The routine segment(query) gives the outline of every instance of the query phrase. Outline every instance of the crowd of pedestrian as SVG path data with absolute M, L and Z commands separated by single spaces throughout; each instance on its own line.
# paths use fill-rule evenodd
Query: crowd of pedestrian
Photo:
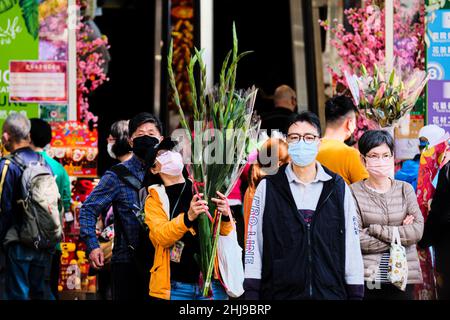
M 434 247 L 438 280 L 438 298 L 450 298 L 450 214 L 448 197 L 450 190 L 450 163 L 441 168 L 426 224 L 415 194 L 417 178 L 404 181 L 394 179 L 394 138 L 385 130 L 372 130 L 365 132 L 354 147 L 353 134 L 356 128 L 357 109 L 350 98 L 341 95 L 331 98 L 325 104 L 326 128 L 322 129 L 319 119 L 313 112 L 297 112 L 295 91 L 284 85 L 275 91 L 275 110 L 262 116 L 262 128 L 281 132 L 282 136 L 273 135 L 255 152 L 238 185 L 228 198 L 218 191 L 213 201 L 222 215 L 220 234 L 226 237 L 236 226 L 240 245 L 244 250 L 245 292 L 240 299 L 287 300 L 338 300 L 413 299 L 413 288 L 423 280 L 417 248 Z M 193 185 L 176 142 L 166 135 L 161 120 L 149 113 L 140 113 L 130 120 L 113 123 L 108 140 L 108 154 L 119 162 L 105 173 L 80 209 L 80 238 L 85 242 L 92 270 L 97 272 L 103 298 L 110 297 L 114 300 L 180 300 L 229 299 L 216 261 L 213 274 L 211 296 L 202 296 L 202 277 L 197 259 L 200 249 L 198 216 L 208 211 L 208 203 L 193 190 Z M 70 210 L 70 182 L 64 168 L 44 152 L 51 139 L 51 128 L 45 121 L 27 118 L 17 113 L 7 117 L 2 130 L 2 144 L 10 154 L 0 160 L 0 243 L 4 264 L 1 270 L 5 300 L 56 299 L 61 236 L 58 232 L 65 213 Z M 29 215 L 41 219 L 48 210 L 25 206 L 30 195 L 48 191 L 58 188 L 58 221 L 46 221 L 50 233 L 36 231 Z M 96 229 L 100 223 L 103 228 L 113 228 L 112 257 L 108 257 Z M 53 180 L 43 180 L 42 173 L 52 176 Z M 424 137 L 421 151 L 428 148 Z

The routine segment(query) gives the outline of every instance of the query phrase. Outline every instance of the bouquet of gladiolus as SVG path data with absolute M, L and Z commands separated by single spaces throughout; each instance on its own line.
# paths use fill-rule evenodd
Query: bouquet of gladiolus
M 178 107 L 182 125 L 185 130 L 191 151 L 191 162 L 187 167 L 193 181 L 194 191 L 198 194 L 202 193 L 212 213 L 216 207 L 210 198 L 216 197 L 216 190 L 228 196 L 244 169 L 251 146 L 255 144 L 259 132 L 260 122 L 253 114 L 253 109 L 256 97 L 257 91 L 254 87 L 247 90 L 236 90 L 235 85 L 236 80 L 237 64 L 248 52 L 238 54 L 238 42 L 234 24 L 233 27 L 233 48 L 226 57 L 221 68 L 219 84 L 210 90 L 206 89 L 206 67 L 202 59 L 202 52 L 196 49 L 187 68 L 189 76 L 190 92 L 193 109 L 193 128 L 191 128 L 181 106 L 172 66 L 173 47 L 171 42 L 168 59 L 168 71 L 174 102 Z M 201 269 L 203 291 L 203 295 L 208 296 L 210 292 L 211 280 L 216 253 L 221 221 L 221 213 L 213 214 L 206 212 L 198 217 L 200 243 L 200 256 L 195 257 Z M 197 79 L 194 68 L 198 63 L 200 74 Z M 197 91 L 197 83 L 201 89 Z
M 374 65 L 374 73 L 371 77 L 364 66 L 361 67 L 361 76 L 359 77 L 345 73 L 345 77 L 355 103 L 368 119 L 375 121 L 382 127 L 389 127 L 394 125 L 413 108 L 422 91 L 428 80 L 428 76 L 425 71 L 417 69 L 403 73 L 395 69 L 392 70 L 390 74 L 387 74 L 376 65 Z

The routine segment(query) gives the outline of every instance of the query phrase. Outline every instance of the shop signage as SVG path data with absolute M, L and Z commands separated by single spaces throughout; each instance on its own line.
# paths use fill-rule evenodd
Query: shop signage
M 64 61 L 10 61 L 10 101 L 15 102 L 28 102 L 67 103 L 67 63 Z
M 427 86 L 427 124 L 435 124 L 443 128 L 450 133 L 450 9 L 441 9 L 430 12 L 427 17 L 427 70 L 430 76 L 430 79 Z
M 53 137 L 51 143 L 51 147 L 48 152 L 49 156 L 53 157 L 63 165 L 69 176 L 82 177 L 88 177 L 92 178 L 97 176 L 98 146 L 98 135 L 97 128 L 91 131 L 86 124 L 75 121 L 67 121 L 65 122 L 53 122 L 52 127 Z
M 58 122 L 67 121 L 68 119 L 68 109 L 67 105 L 52 105 L 47 104 L 43 105 L 40 105 L 40 115 L 39 117 L 43 120 L 49 122 Z
M 427 69 L 432 80 L 439 80 L 450 79 L 450 10 L 438 10 L 428 15 L 428 19 L 427 32 L 429 41 L 429 45 L 427 49 Z
M 3 1 L 3 6 L 0 4 L 0 100 L 0 131 L 4 121 L 9 114 L 13 112 L 20 112 L 26 115 L 30 118 L 34 117 L 38 117 L 39 112 L 38 105 L 32 103 L 10 102 L 9 96 L 10 88 L 10 74 L 9 65 L 11 60 L 33 60 L 38 58 L 38 52 L 39 48 L 38 39 L 35 32 L 27 27 L 38 25 L 38 21 L 30 21 L 38 18 L 38 14 L 32 14 L 28 11 L 35 10 L 27 6 L 28 14 L 26 16 L 28 20 L 28 24 L 25 22 L 22 10 L 18 1 Z
M 428 86 L 428 124 L 435 124 L 450 132 L 450 79 L 448 80 L 430 80 Z

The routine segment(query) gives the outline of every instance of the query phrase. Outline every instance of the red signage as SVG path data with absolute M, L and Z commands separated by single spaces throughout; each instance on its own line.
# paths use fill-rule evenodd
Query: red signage
M 68 89 L 67 82 L 67 62 L 63 61 L 10 61 L 10 84 L 9 89 L 11 102 L 44 103 L 67 103 L 67 93 Z
M 52 123 L 52 133 L 53 137 L 51 143 L 51 147 L 48 151 L 49 156 L 53 157 L 63 165 L 70 176 L 81 177 L 97 177 L 98 142 L 98 135 L 97 128 L 91 131 L 86 124 L 75 121 L 69 121 L 65 122 L 56 122 Z

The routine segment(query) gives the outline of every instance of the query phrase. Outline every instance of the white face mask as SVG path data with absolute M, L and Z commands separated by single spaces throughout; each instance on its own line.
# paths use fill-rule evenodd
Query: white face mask
M 172 176 L 177 176 L 181 175 L 184 167 L 182 155 L 180 153 L 171 151 L 167 151 L 161 155 L 156 158 L 156 159 L 161 165 L 161 171 L 159 172 Z
M 116 159 L 117 159 L 116 155 L 113 153 L 112 148 L 114 145 L 114 143 L 108 143 L 107 148 L 108 153 L 111 158 Z

